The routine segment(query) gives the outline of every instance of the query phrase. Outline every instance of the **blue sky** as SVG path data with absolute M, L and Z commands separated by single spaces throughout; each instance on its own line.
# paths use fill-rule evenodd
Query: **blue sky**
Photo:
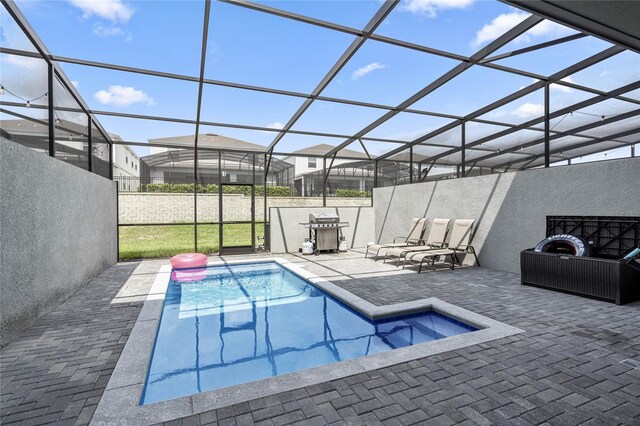
M 81 0 L 57 1 L 30 0 L 17 2 L 52 54 L 195 76 L 199 70 L 203 1 L 141 1 L 107 0 L 89 2 Z M 310 93 L 352 41 L 354 36 L 222 3 L 212 2 L 205 76 L 211 79 Z M 378 34 L 468 56 L 522 20 L 527 14 L 496 1 L 452 0 L 404 0 L 377 30 Z M 369 40 L 330 84 L 322 95 L 395 106 L 455 66 L 457 61 Z M 63 68 L 92 109 L 191 119 L 195 119 L 198 84 L 64 63 Z M 303 100 L 298 98 L 207 85 L 204 90 L 202 120 L 278 128 L 288 121 Z M 533 82 L 530 78 L 474 66 L 449 83 L 412 106 L 416 109 L 464 115 Z M 383 114 L 383 110 L 316 101 L 293 129 L 353 134 Z M 503 60 L 497 63 L 541 74 L 552 74 L 611 45 L 603 41 L 589 37 L 537 52 Z M 268 1 L 266 5 L 362 29 L 380 6 L 380 1 Z M 570 77 L 570 81 L 608 90 L 638 79 L 640 61 L 637 54 L 627 52 Z M 99 117 L 107 130 L 131 142 L 194 133 L 193 125 L 107 117 Z M 410 140 L 447 123 L 446 119 L 403 113 L 371 132 L 370 136 Z M 518 124 L 540 115 L 543 101 L 541 90 L 483 117 Z M 504 52 L 575 33 L 570 29 L 545 21 L 499 51 Z M 267 146 L 276 133 L 206 127 L 202 131 L 219 133 Z M 41 77 L 42 65 L 3 57 L 3 85 L 9 86 L 12 73 L 24 68 Z M 552 89 L 552 107 L 560 108 L 591 96 L 582 92 L 557 86 Z M 332 139 L 288 135 L 278 146 L 278 150 L 294 150 L 316 143 L 340 143 Z M 28 44 L 7 24 L 4 10 L 2 44 L 27 50 Z M 586 110 L 595 115 L 613 114 L 633 109 L 635 105 L 624 102 Z M 562 124 L 581 123 L 594 117 L 576 114 Z M 390 144 L 369 144 L 373 153 L 391 148 Z M 477 128 L 478 135 L 501 128 Z

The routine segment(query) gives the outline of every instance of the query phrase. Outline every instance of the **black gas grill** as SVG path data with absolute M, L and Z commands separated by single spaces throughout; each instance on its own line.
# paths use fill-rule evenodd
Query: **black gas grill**
M 339 251 L 340 235 L 341 229 L 349 226 L 349 222 L 340 222 L 340 218 L 337 214 L 323 213 L 318 214 L 309 214 L 309 222 L 300 224 L 309 229 L 309 239 L 314 245 L 315 252 L 326 251 Z

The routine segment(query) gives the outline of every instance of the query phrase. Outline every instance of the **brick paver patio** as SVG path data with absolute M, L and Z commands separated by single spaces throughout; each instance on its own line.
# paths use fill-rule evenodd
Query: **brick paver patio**
M 272 425 L 377 424 L 394 425 L 427 424 L 509 425 L 640 424 L 640 370 L 620 362 L 629 359 L 640 360 L 640 303 L 621 306 L 519 285 L 519 275 L 480 268 L 471 268 L 423 273 L 402 273 L 393 266 L 362 259 L 362 254 L 352 251 L 345 255 L 311 257 L 287 256 L 313 272 L 378 305 L 435 297 L 527 331 L 518 335 L 366 373 L 316 385 L 178 420 L 169 424 Z M 107 270 L 1 351 L 1 420 L 3 424 L 85 424 L 89 422 L 142 305 L 142 301 L 161 262 L 121 263 Z

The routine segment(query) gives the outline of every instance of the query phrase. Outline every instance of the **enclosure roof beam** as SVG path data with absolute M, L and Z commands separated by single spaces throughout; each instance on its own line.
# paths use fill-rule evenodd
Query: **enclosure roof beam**
M 226 3 L 281 17 L 281 18 L 290 19 L 353 35 L 362 35 L 362 31 L 357 29 L 329 22 L 283 10 L 243 0 L 220 0 Z M 369 38 L 372 40 L 404 48 L 418 51 L 464 62 L 470 62 L 471 58 L 469 57 L 397 39 L 377 34 L 372 34 Z M 480 61 L 477 65 L 519 75 L 545 80 L 547 77 L 517 69 L 508 67 L 490 62 Z M 552 41 L 547 43 L 556 44 L 563 42 L 570 41 L 569 36 L 556 42 Z M 546 43 L 541 43 L 539 49 L 549 46 L 542 46 Z M 556 84 L 564 85 L 564 81 Z M 576 34 L 575 38 L 580 38 Z
M 112 111 L 94 110 L 89 110 L 94 114 L 98 116 L 109 116 L 136 119 L 170 122 L 184 124 L 195 124 L 197 120 L 166 117 L 162 116 L 121 113 Z M 278 132 L 278 129 L 257 126 L 205 121 L 200 120 L 200 124 L 209 126 L 271 132 Z M 290 130 L 289 133 L 302 135 L 339 138 L 346 138 L 350 137 L 349 135 L 297 130 Z M 362 137 L 361 140 L 366 141 L 400 144 L 404 146 L 408 142 L 404 140 L 370 137 Z M 450 148 L 450 145 L 433 143 L 421 143 L 420 146 L 425 146 L 439 148 Z M 23 107 L 22 103 L 7 101 L 0 101 L 0 105 L 12 107 Z M 76 108 L 60 107 L 55 108 L 60 111 L 73 112 L 82 112 L 82 110 Z M 493 152 L 493 149 L 478 147 L 474 150 L 490 152 Z M 33 104 L 31 108 L 38 109 L 46 109 L 46 106 Z M 295 153 L 279 152 L 276 155 L 282 155 L 295 156 Z M 184 145 L 176 145 L 177 147 L 185 149 L 192 148 Z M 501 124 L 488 121 L 486 124 L 490 124 L 500 126 Z M 533 128 L 529 130 L 542 131 L 544 129 Z M 512 124 L 508 127 L 517 127 L 518 125 Z M 299 156 L 309 156 L 304 153 Z M 561 133 L 554 130 L 553 133 Z M 145 145 L 152 146 L 146 142 Z M 477 122 L 484 122 L 484 119 Z
M 640 127 L 631 129 L 613 134 L 593 140 L 559 148 L 549 151 L 550 155 L 561 153 L 565 151 L 569 151 L 585 147 L 604 142 L 608 142 L 620 138 L 640 133 Z M 534 161 L 543 157 L 544 153 L 540 154 L 536 154 L 532 161 L 526 165 Z M 627 146 L 634 145 L 638 141 L 634 141 L 630 142 L 619 142 Z M 609 147 L 595 152 L 600 152 L 609 150 L 614 148 Z M 504 163 L 491 167 L 501 167 L 509 163 Z M 583 155 L 590 155 L 591 153 Z
M 178 144 L 158 144 L 141 142 L 127 141 L 121 141 L 115 140 L 113 144 L 117 145 L 166 148 L 188 151 L 195 149 L 191 146 L 187 146 Z M 243 153 L 250 153 L 263 155 L 268 153 L 264 151 L 252 150 L 245 149 L 237 150 L 229 148 L 221 148 L 206 146 L 199 146 L 198 151 L 210 151 L 236 153 L 240 154 Z M 305 157 L 309 157 L 309 155 L 305 154 L 273 152 L 273 156 Z M 336 159 L 359 161 L 363 161 L 362 157 L 357 157 L 336 155 Z M 274 161 L 284 161 L 274 157 Z
M 356 38 L 327 73 L 312 92 L 311 97 L 306 99 L 269 145 L 267 150 L 272 151 L 277 144 L 286 134 L 310 106 L 314 101 L 338 74 L 349 61 L 378 27 L 394 8 L 398 4 L 399 0 L 385 0 L 371 20 L 367 24 L 364 29 L 362 35 L 358 35 Z
M 106 131 L 98 120 L 89 112 L 89 108 L 75 87 L 68 78 L 60 66 L 54 61 L 50 60 L 50 54 L 46 47 L 35 31 L 29 23 L 13 0 L 1 0 L 1 2 L 16 23 L 36 49 L 40 55 L 39 57 L 52 66 L 55 73 L 59 78 L 60 82 L 83 110 L 85 114 L 89 115 L 92 121 L 103 136 L 110 144 L 113 142 L 110 136 Z
M 590 123 L 573 128 L 551 136 L 548 138 L 551 140 L 555 140 L 563 137 L 572 136 L 584 137 L 575 133 L 586 131 L 633 117 L 640 116 L 640 109 L 636 109 L 622 114 L 620 114 Z M 501 155 L 512 153 L 517 153 L 518 150 L 531 147 L 540 144 L 544 142 L 544 138 L 540 138 L 529 142 L 512 147 L 499 150 L 499 152 L 495 152 L 475 159 L 477 161 L 482 161 Z M 594 140 L 599 140 L 599 137 L 589 137 Z M 534 156 L 537 158 L 537 154 L 527 154 Z M 614 141 L 610 141 L 613 142 L 625 143 L 626 142 Z
M 635 89 L 640 88 L 640 82 L 635 82 L 612 91 L 608 94 L 596 96 L 561 109 L 549 114 L 549 118 L 552 119 L 572 112 L 601 102 L 612 97 L 610 94 L 620 93 L 624 93 Z M 490 141 L 527 128 L 540 123 L 544 122 L 544 115 L 519 125 L 519 128 L 515 128 L 507 129 L 469 143 L 468 142 L 466 148 L 473 148 Z M 438 159 L 450 155 L 459 151 L 459 148 L 455 148 L 451 150 L 437 155 L 431 158 Z
M 394 111 L 390 111 L 357 133 L 351 138 L 340 144 L 326 154 L 331 155 L 347 146 L 357 139 L 365 135 L 400 112 L 443 85 L 475 64 L 534 26 L 544 19 L 536 16 L 530 16 L 478 51 L 470 57 L 470 63 L 462 62 L 409 98 L 397 106 Z
M 548 81 L 553 83 L 572 74 L 624 51 L 621 47 L 613 46 L 588 58 L 562 70 L 550 76 Z M 543 81 L 538 81 L 493 103 L 488 105 L 473 112 L 465 117 L 464 122 L 472 118 L 476 118 L 526 95 L 544 87 L 547 83 Z M 544 116 L 542 118 L 530 121 L 515 127 L 502 131 L 490 136 L 490 140 L 534 125 L 544 120 Z M 456 147 L 430 158 L 438 159 L 460 151 L 461 147 Z M 415 145 L 427 140 L 432 136 L 426 135 L 413 140 L 410 144 Z M 467 144 L 466 148 L 471 148 L 478 145 L 483 142 L 476 141 Z M 402 149 L 399 148 L 385 154 L 381 158 L 400 152 Z M 608 93 L 620 94 L 625 92 L 613 91 Z M 596 97 L 602 99 L 606 95 L 600 95 Z
M 611 8 L 617 8 L 631 17 L 635 17 L 637 22 L 638 10 L 637 1 L 623 2 L 603 2 L 609 4 L 604 7 L 597 2 L 583 1 L 557 1 L 501 0 L 505 3 L 544 17 L 575 29 L 592 35 L 630 50 L 640 53 L 640 38 L 636 23 L 634 28 L 630 22 L 626 22 L 616 15 Z M 620 3 L 620 6 L 613 5 L 616 3 Z
M 198 77 L 163 72 L 113 64 L 59 56 L 50 55 L 50 58 L 55 61 L 93 67 L 133 73 L 197 83 L 199 81 Z M 306 99 L 311 98 L 311 94 L 259 86 L 209 79 L 204 78 L 204 83 L 217 86 L 286 96 L 302 98 Z M 315 100 L 387 110 L 395 110 L 393 106 L 376 103 L 359 101 L 319 95 Z M 453 114 L 441 113 L 433 111 L 418 110 L 409 108 L 404 110 L 406 112 L 444 118 L 459 119 L 462 117 Z M 40 58 L 37 53 L 4 47 L 0 47 L 0 53 L 29 57 Z M 511 124 L 497 121 L 481 120 L 475 121 L 506 126 Z M 584 90 L 597 92 L 597 90 L 583 87 L 574 84 L 575 88 L 582 88 Z M 545 77 L 532 74 L 532 78 L 545 78 Z M 633 101 L 633 99 L 627 99 L 626 100 Z
M 48 56 L 55 61 L 140 74 L 197 83 L 199 81 L 198 77 L 177 74 L 92 61 L 53 55 Z M 216 86 L 301 98 L 306 99 L 311 98 L 310 94 L 266 87 L 209 79 L 204 78 L 203 83 Z M 393 111 L 395 107 L 388 105 L 318 95 L 315 100 Z M 546 81 L 548 77 L 495 64 L 484 64 L 484 66 L 507 72 L 523 75 L 535 79 Z M 407 108 L 403 112 L 457 120 L 464 118 L 461 116 L 451 114 Z M 40 58 L 39 53 L 4 47 L 0 47 L 0 53 L 36 58 Z M 555 83 L 574 89 L 597 94 L 602 94 L 606 92 L 566 81 L 559 81 Z M 474 118 L 467 121 L 515 128 L 514 124 L 492 120 Z M 640 104 L 640 100 L 619 95 L 614 98 L 625 101 Z M 545 130 L 535 128 L 531 130 L 541 131 Z M 278 129 L 271 129 L 272 131 L 281 131 Z
M 367 149 L 361 138 L 358 139 L 358 140 L 369 160 L 372 160 L 372 158 Z
M 493 56 L 485 59 L 480 62 L 482 63 L 486 63 L 507 58 L 549 47 L 586 37 L 587 37 L 587 34 L 582 33 L 579 33 L 537 44 L 505 53 Z
M 197 154 L 199 134 L 200 122 L 202 106 L 202 101 L 204 82 L 203 83 L 206 59 L 207 47 L 208 32 L 210 13 L 210 0 L 205 0 L 204 18 L 202 34 L 199 80 L 198 87 L 198 93 L 196 111 L 195 133 L 194 142 L 196 165 L 195 163 L 194 170 L 195 178 L 197 181 Z

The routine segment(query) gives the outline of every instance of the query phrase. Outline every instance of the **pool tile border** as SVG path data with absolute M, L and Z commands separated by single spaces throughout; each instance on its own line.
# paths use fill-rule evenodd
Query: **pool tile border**
M 429 298 L 403 303 L 381 306 L 377 306 L 351 293 L 323 278 L 318 277 L 296 264 L 281 258 L 264 258 L 260 259 L 208 262 L 208 266 L 216 266 L 247 263 L 275 262 L 308 281 L 346 305 L 374 320 L 394 316 L 411 314 L 432 310 L 473 326 L 479 330 L 473 332 L 375 354 L 216 390 L 142 406 L 138 405 L 144 386 L 171 272 L 169 263 L 160 267 L 137 320 L 132 330 L 91 421 L 91 425 L 144 425 L 173 420 L 242 402 L 349 376 L 505 337 L 524 332 L 520 329 L 450 304 L 436 298 Z

